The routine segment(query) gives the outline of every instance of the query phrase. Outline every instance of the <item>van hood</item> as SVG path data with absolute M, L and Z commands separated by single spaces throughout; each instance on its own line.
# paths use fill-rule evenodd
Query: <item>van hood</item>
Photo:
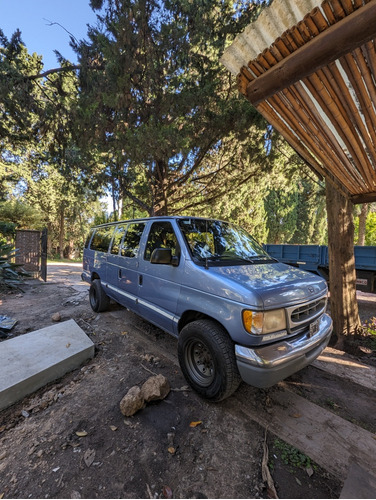
M 273 309 L 277 307 L 285 307 L 303 301 L 312 300 L 323 295 L 327 290 L 327 286 L 325 280 L 316 275 L 282 263 L 269 263 L 263 264 L 218 267 L 211 267 L 209 271 L 213 276 L 218 276 L 221 282 L 225 281 L 231 290 L 237 294 L 243 296 L 242 301 L 251 305 L 268 309 Z M 229 297 L 229 290 L 223 290 L 223 296 Z M 222 294 L 220 290 L 217 294 Z

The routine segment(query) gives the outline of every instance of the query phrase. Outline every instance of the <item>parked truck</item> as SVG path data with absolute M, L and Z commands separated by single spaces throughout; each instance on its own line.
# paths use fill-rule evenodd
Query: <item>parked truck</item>
M 282 244 L 267 244 L 263 247 L 269 255 L 280 261 L 314 273 L 323 277 L 327 280 L 329 279 L 329 262 L 328 247 L 323 245 L 304 245 Z M 376 293 L 376 246 L 355 246 L 354 248 L 356 275 L 357 279 L 356 283 L 357 289 L 367 292 Z

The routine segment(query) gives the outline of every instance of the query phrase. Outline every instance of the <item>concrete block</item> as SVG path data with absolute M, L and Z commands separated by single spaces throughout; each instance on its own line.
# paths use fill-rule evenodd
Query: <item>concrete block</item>
M 88 359 L 94 356 L 94 344 L 73 319 L 4 341 L 0 343 L 0 410 L 7 407 L 50 382 L 77 368 Z

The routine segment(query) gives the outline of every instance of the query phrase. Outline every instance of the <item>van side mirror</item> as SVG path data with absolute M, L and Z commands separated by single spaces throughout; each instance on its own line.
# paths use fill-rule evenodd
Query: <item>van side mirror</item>
M 150 261 L 153 264 L 165 264 L 175 266 L 175 267 L 179 265 L 179 258 L 176 256 L 172 256 L 172 250 L 169 248 L 156 248 L 152 253 Z

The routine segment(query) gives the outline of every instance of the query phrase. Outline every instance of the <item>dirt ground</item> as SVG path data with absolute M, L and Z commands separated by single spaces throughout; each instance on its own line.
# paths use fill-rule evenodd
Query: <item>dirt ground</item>
M 250 419 L 245 409 L 249 405 L 267 406 L 271 391 L 278 391 L 278 386 L 267 391 L 256 389 L 243 384 L 235 394 L 225 401 L 215 404 L 207 402 L 188 389 L 177 362 L 176 340 L 114 303 L 108 312 L 95 314 L 88 304 L 88 285 L 80 281 L 80 265 L 48 265 L 48 283 L 30 279 L 23 287 L 24 292 L 0 297 L 1 313 L 18 320 L 10 336 L 21 335 L 53 324 L 52 316 L 59 312 L 63 321 L 73 318 L 95 344 L 95 357 L 82 367 L 41 389 L 0 413 L 0 498 L 272 498 L 265 476 L 265 442 L 269 452 L 268 467 L 279 498 L 338 498 L 344 482 L 311 462 L 309 458 L 266 430 L 267 426 Z M 291 387 L 299 387 L 300 395 L 375 434 L 374 400 L 357 387 L 349 387 L 349 383 L 323 375 L 312 366 L 286 380 Z M 160 373 L 167 377 L 172 389 L 166 400 L 151 403 L 132 417 L 126 418 L 120 413 L 119 402 L 132 386 L 141 384 L 152 375 Z M 375 298 L 364 295 L 359 300 L 363 320 L 376 315 Z M 374 353 L 368 350 L 364 354 L 367 363 L 375 363 Z M 191 422 L 201 422 L 192 428 Z

